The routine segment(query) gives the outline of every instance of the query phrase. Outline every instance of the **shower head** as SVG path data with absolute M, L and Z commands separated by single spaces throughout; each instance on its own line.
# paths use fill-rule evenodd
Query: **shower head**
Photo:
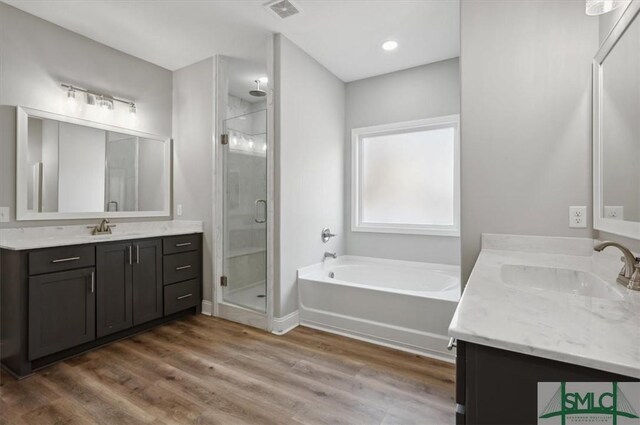
M 255 89 L 250 91 L 249 94 L 256 97 L 263 97 L 267 95 L 266 91 L 261 89 L 260 86 L 260 80 L 255 80 L 256 86 L 256 88 Z

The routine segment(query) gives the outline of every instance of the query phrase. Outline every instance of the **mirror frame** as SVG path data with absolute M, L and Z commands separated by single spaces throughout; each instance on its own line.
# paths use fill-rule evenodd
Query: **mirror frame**
M 635 1 L 630 3 L 603 43 L 593 60 L 593 222 L 594 229 L 610 233 L 635 239 L 640 239 L 640 222 L 606 219 L 603 215 L 603 183 L 602 179 L 603 173 L 603 142 L 601 121 L 603 110 L 601 93 L 603 89 L 603 63 L 632 22 L 640 12 L 640 1 Z
M 171 213 L 170 206 L 172 174 L 171 162 L 172 158 L 172 140 L 169 138 L 87 120 L 75 118 L 25 107 L 17 106 L 16 167 L 16 221 L 50 220 L 88 219 L 103 218 L 131 218 L 154 217 L 170 217 Z M 83 212 L 74 213 L 60 212 L 35 212 L 27 210 L 27 201 L 28 169 L 27 165 L 28 151 L 28 117 L 47 119 L 109 131 L 141 137 L 164 141 L 165 145 L 165 155 L 164 166 L 167 171 L 163 182 L 166 188 L 163 201 L 164 205 L 163 209 L 159 211 Z

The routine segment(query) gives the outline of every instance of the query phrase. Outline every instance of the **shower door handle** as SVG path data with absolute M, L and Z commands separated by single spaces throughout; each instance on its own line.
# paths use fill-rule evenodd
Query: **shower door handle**
M 255 223 L 261 224 L 266 222 L 267 209 L 267 205 L 266 200 L 261 199 L 257 199 L 255 202 L 254 207 L 254 219 Z M 258 216 L 258 207 L 261 202 L 264 206 L 264 219 L 259 219 Z

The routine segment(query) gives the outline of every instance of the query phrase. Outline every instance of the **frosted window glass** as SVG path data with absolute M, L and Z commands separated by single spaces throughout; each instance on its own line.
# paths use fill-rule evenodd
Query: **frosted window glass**
M 455 139 L 454 128 L 436 129 L 367 137 L 362 138 L 362 160 L 361 217 L 363 223 L 417 224 L 424 225 L 454 225 L 454 171 Z

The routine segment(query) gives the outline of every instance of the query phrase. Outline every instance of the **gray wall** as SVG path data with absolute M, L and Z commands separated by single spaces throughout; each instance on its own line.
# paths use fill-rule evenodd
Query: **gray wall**
M 574 205 L 592 206 L 591 79 L 591 61 L 598 47 L 598 20 L 584 14 L 584 2 L 568 0 L 548 2 L 519 1 L 509 2 L 501 1 L 461 2 L 461 41 L 462 135 L 461 142 L 462 178 L 461 185 L 463 282 L 467 279 L 479 252 L 481 232 L 540 235 L 592 237 L 591 229 L 569 229 L 568 224 L 568 206 Z
M 276 179 L 276 189 L 275 200 L 279 218 L 276 223 L 276 272 L 274 307 L 274 317 L 282 317 L 297 310 L 296 269 L 322 261 L 324 251 L 344 252 L 343 212 L 345 100 L 345 84 L 285 37 L 279 35 L 275 37 L 276 109 L 276 170 L 280 171 Z M 325 244 L 320 240 L 321 229 L 326 226 L 340 236 Z
M 172 101 L 172 72 L 101 44 L 0 2 L 0 106 L 0 167 L 0 206 L 11 206 L 11 223 L 0 223 L 1 227 L 18 227 L 85 223 L 87 220 L 15 222 L 15 180 L 16 106 L 24 106 L 124 127 L 169 137 L 171 133 Z M 137 118 L 130 119 L 124 106 L 112 113 L 100 115 L 96 108 L 85 107 L 80 110 L 70 110 L 64 98 L 65 94 L 59 84 L 63 82 L 136 101 L 138 108 Z
M 174 155 L 174 171 L 173 180 L 174 188 L 173 205 L 176 212 L 176 205 L 181 204 L 183 208 L 183 216 L 174 218 L 185 220 L 201 220 L 204 226 L 203 245 L 203 296 L 204 300 L 212 301 L 213 221 L 213 165 L 214 121 L 215 70 L 213 57 L 178 70 L 174 72 L 173 87 L 174 114 L 173 121 Z
M 459 59 L 456 58 L 348 83 L 346 89 L 345 178 L 345 222 L 346 250 L 348 254 L 404 260 L 456 264 L 460 263 L 460 238 L 453 237 L 354 232 L 350 232 L 351 196 L 351 130 L 355 128 L 455 114 L 460 113 Z

